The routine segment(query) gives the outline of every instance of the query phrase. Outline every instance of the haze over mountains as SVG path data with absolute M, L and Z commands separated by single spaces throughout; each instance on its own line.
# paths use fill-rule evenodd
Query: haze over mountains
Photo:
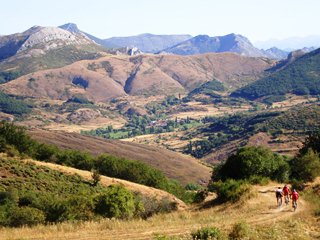
M 260 48 L 267 49 L 275 46 L 275 47 L 289 51 L 300 49 L 307 47 L 308 48 L 313 47 L 315 48 L 320 47 L 320 36 L 318 35 L 313 35 L 315 36 L 298 37 L 294 37 L 283 39 L 272 39 L 265 41 L 259 41 L 255 42 L 255 46 L 259 47 Z

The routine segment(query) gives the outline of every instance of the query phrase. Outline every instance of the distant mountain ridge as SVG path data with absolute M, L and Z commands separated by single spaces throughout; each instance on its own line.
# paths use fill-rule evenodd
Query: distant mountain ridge
M 260 48 L 267 49 L 274 46 L 278 48 L 283 49 L 287 51 L 292 51 L 306 47 L 316 47 L 314 48 L 320 47 L 320 35 L 314 35 L 316 36 L 297 37 L 293 37 L 282 39 L 272 39 L 264 41 L 258 41 L 254 43 L 255 45 L 256 46 Z
M 163 50 L 163 52 L 176 54 L 181 55 L 191 55 L 207 53 L 212 52 L 232 52 L 237 53 L 244 56 L 257 57 L 267 57 L 268 53 L 260 50 L 253 46 L 253 45 L 246 37 L 232 33 L 224 36 L 211 37 L 207 35 L 199 35 L 195 37 Z
M 190 35 L 158 35 L 146 33 L 147 34 L 142 34 L 134 36 L 124 37 L 114 37 L 107 39 L 104 40 L 104 46 L 123 47 L 136 47 L 140 49 L 142 51 L 148 53 L 155 53 L 169 47 L 186 40 L 192 38 L 192 36 Z

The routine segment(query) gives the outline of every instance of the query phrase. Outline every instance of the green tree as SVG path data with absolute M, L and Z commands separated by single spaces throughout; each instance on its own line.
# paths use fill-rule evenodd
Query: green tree
M 112 185 L 108 187 L 106 195 L 105 193 L 97 197 L 96 201 L 95 212 L 105 217 L 112 218 L 112 217 L 119 218 L 124 218 L 126 219 L 131 217 L 134 215 L 135 209 L 136 204 L 135 203 L 134 195 L 123 187 L 119 185 Z
M 316 131 L 309 134 L 305 140 L 303 147 L 299 151 L 301 155 L 304 154 L 306 154 L 310 148 L 314 151 L 320 153 L 320 131 Z
M 284 178 L 289 175 L 289 169 L 288 164 L 282 156 L 274 153 L 269 149 L 262 147 L 245 147 L 240 149 L 237 153 L 231 156 L 227 159 L 226 163 L 219 167 L 215 170 L 212 176 L 213 180 L 225 180 L 229 178 L 236 179 L 248 179 L 252 176 L 260 176 L 269 177 L 278 180 L 283 181 L 288 180 Z
M 311 181 L 315 179 L 316 177 L 320 175 L 320 160 L 319 153 L 315 152 L 313 149 L 309 148 L 305 154 L 300 154 L 291 161 L 292 177 L 298 179 L 298 180 Z

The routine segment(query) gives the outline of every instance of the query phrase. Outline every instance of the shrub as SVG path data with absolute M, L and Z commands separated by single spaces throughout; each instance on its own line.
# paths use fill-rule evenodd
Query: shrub
M 292 175 L 292 177 L 297 179 L 300 180 L 307 181 L 311 181 L 315 179 L 316 177 L 320 175 L 320 158 L 318 153 L 311 149 L 309 149 L 306 153 L 302 155 L 300 154 L 291 161 Z
M 140 209 L 137 213 L 137 216 L 142 217 L 140 218 L 146 219 L 158 213 L 168 213 L 177 210 L 177 206 L 175 202 L 172 202 L 169 198 L 165 197 L 159 200 L 154 197 L 150 197 L 142 195 L 141 196 L 140 194 L 136 196 L 136 201 L 140 206 L 141 204 Z
M 255 185 L 256 184 L 263 185 L 261 186 L 266 185 L 269 183 L 270 179 L 267 177 L 259 176 L 253 175 L 255 176 L 251 176 L 248 180 L 250 183 Z
M 194 197 L 194 202 L 197 203 L 201 203 L 205 200 L 209 193 L 208 190 L 200 190 L 199 192 L 198 190 Z
M 235 202 L 239 200 L 243 195 L 248 193 L 249 192 L 251 187 L 247 182 L 242 180 L 237 180 L 229 179 L 224 182 L 220 181 L 212 183 L 208 186 L 210 191 L 216 192 L 219 200 L 223 202 L 232 201 L 230 202 Z
M 320 153 L 320 131 L 316 131 L 318 132 L 313 132 L 309 134 L 307 138 L 306 138 L 303 146 L 299 151 L 301 155 L 306 154 L 310 148 L 314 151 Z
M 123 187 L 119 185 L 110 185 L 107 190 L 107 193 L 101 195 L 96 198 L 95 212 L 105 217 L 112 218 L 112 217 L 119 218 L 129 218 L 133 216 L 135 211 L 135 204 L 134 195 Z
M 199 240 L 220 240 L 225 239 L 224 235 L 222 233 L 218 228 L 214 227 L 204 227 L 202 228 L 197 230 L 191 233 L 192 239 Z
M 292 189 L 296 189 L 298 191 L 302 191 L 306 188 L 305 187 L 304 181 L 300 180 L 293 179 L 291 182 Z
M 193 183 L 188 183 L 185 187 L 186 190 L 193 191 L 197 191 L 197 190 L 201 189 L 201 186 L 198 185 Z
M 91 172 L 92 182 L 93 180 L 92 184 L 93 186 L 97 186 L 97 185 L 101 179 L 101 176 L 97 170 L 93 169 L 91 170 L 92 174 Z
M 156 240 L 177 240 L 178 238 L 170 236 L 169 236 L 158 234 L 157 233 L 153 239 Z
M 19 208 L 14 208 L 11 213 L 10 211 L 10 216 L 8 219 L 8 226 L 17 227 L 23 226 L 26 225 L 30 226 L 44 223 L 45 221 L 45 217 L 44 213 L 40 210 L 35 208 L 29 207 L 17 207 Z
M 212 176 L 213 180 L 224 180 L 229 178 L 236 179 L 248 179 L 252 176 L 261 176 L 268 177 L 273 179 L 282 181 L 286 181 L 289 174 L 289 168 L 288 164 L 282 156 L 274 153 L 269 149 L 262 147 L 245 147 L 240 149 L 237 153 L 233 155 L 228 158 L 225 164 L 217 168 L 214 172 Z
M 239 222 L 234 225 L 229 235 L 229 239 L 232 240 L 238 240 L 247 239 L 251 239 L 250 236 L 250 228 L 248 224 L 244 222 Z

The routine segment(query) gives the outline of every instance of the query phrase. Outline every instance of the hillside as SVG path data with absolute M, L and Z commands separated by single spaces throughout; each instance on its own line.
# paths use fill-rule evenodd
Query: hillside
M 243 36 L 234 34 L 229 34 L 229 35 L 214 37 L 210 37 L 207 35 L 200 35 L 163 50 L 163 52 L 171 53 L 181 55 L 190 55 L 207 53 L 212 52 L 232 52 L 237 53 L 244 56 L 257 57 L 262 57 L 266 55 L 263 52 L 253 46 L 249 40 Z
M 129 95 L 142 95 L 146 96 L 155 95 L 167 95 L 187 92 L 197 87 L 203 83 L 215 79 L 225 84 L 228 89 L 233 89 L 256 80 L 263 72 L 267 68 L 271 67 L 274 62 L 260 58 L 250 58 L 230 53 L 213 53 L 209 54 L 190 56 L 163 55 L 117 56 L 111 55 L 95 60 L 80 61 L 62 68 L 40 71 L 29 74 L 7 83 L 0 86 L 1 89 L 10 94 L 18 94 L 21 96 L 35 98 L 43 98 L 57 100 L 66 100 L 77 94 L 81 94 L 90 100 L 97 102 L 107 101 L 117 97 Z
M 101 176 L 100 182 L 101 186 L 106 187 L 112 185 L 120 185 L 133 192 L 138 193 L 151 198 L 155 198 L 159 200 L 166 198 L 171 201 L 176 203 L 179 210 L 185 209 L 187 207 L 184 202 L 178 199 L 173 195 L 169 193 L 162 190 L 150 187 L 121 179 L 113 178 L 105 176 Z M 25 162 L 28 164 L 39 166 L 39 168 L 47 168 L 51 169 L 57 173 L 63 174 L 67 176 L 79 176 L 84 179 L 81 181 L 92 181 L 92 172 L 77 169 L 73 168 L 50 163 L 36 161 L 30 159 Z
M 133 206 L 130 213 L 127 217 L 141 214 L 141 218 L 145 214 L 151 216 L 151 215 L 164 210 L 148 209 L 148 204 L 153 204 L 164 207 L 163 202 L 167 200 L 168 204 L 176 205 L 175 209 L 181 210 L 187 208 L 183 202 L 167 192 L 123 180 L 103 176 L 99 176 L 99 181 L 94 183 L 92 175 L 92 172 L 84 171 L 50 163 L 39 162 L 30 159 L 24 160 L 19 160 L 12 158 L 8 158 L 5 154 L 1 154 L 0 159 L 0 194 L 1 198 L 0 207 L 1 211 L 0 220 L 0 226 L 19 227 L 25 225 L 50 224 L 68 221 L 83 221 L 96 220 L 108 217 L 121 218 L 121 214 L 117 214 L 113 209 L 118 208 L 127 213 L 128 209 L 123 208 L 116 199 L 116 194 L 125 198 L 126 204 L 131 201 L 131 204 L 138 203 L 144 207 L 139 210 Z M 113 208 L 108 207 L 100 208 L 101 201 L 105 196 L 113 194 Z M 119 191 L 116 193 L 112 191 Z
M 89 152 L 95 155 L 106 153 L 120 157 L 124 157 L 130 159 L 139 160 L 164 172 L 166 176 L 173 179 L 177 179 L 181 183 L 186 184 L 190 182 L 199 183 L 207 182 L 210 177 L 210 168 L 206 167 L 193 158 L 172 151 L 150 146 L 124 142 L 113 140 L 105 140 L 101 138 L 96 138 L 73 133 L 69 133 L 54 131 L 30 130 L 29 133 L 31 137 L 44 143 L 53 144 L 66 149 L 76 149 Z
M 298 58 L 294 61 L 282 69 L 272 74 L 242 88 L 233 92 L 231 96 L 247 98 L 252 100 L 273 95 L 283 95 L 291 93 L 298 95 L 316 95 L 320 93 L 320 49 L 317 49 Z
M 102 47 L 98 45 L 82 33 L 73 33 L 57 27 L 45 27 L 35 26 L 23 32 L 0 37 L 0 82 L 6 82 L 28 73 L 43 69 L 62 67 L 68 64 L 84 59 L 93 59 L 102 55 L 99 53 L 105 50 Z
M 155 53 L 160 51 L 164 49 L 191 38 L 193 37 L 190 35 L 158 35 L 146 33 L 147 34 L 141 34 L 136 36 L 122 37 L 114 37 L 103 40 L 102 44 L 103 46 L 116 48 L 123 47 L 136 47 L 142 51 L 148 53 Z
M 309 203 L 303 198 L 299 199 L 297 212 L 293 212 L 290 206 L 284 206 L 279 209 L 275 206 L 274 193 L 274 189 L 279 185 L 276 183 L 271 183 L 266 186 L 257 186 L 253 188 L 253 197 L 239 204 L 215 204 L 209 200 L 208 201 L 210 208 L 198 209 L 167 214 L 160 214 L 152 217 L 146 221 L 101 221 L 97 223 L 90 222 L 77 225 L 71 224 L 62 224 L 58 226 L 48 226 L 44 229 L 42 226 L 30 228 L 14 229 L 7 228 L 0 230 L 5 239 L 20 239 L 21 235 L 39 239 L 55 239 L 59 238 L 68 239 L 114 239 L 115 235 L 119 240 L 134 239 L 164 239 L 168 238 L 179 239 L 192 239 L 190 233 L 204 227 L 216 227 L 222 230 L 226 235 L 234 229 L 238 229 L 238 234 L 249 239 L 270 239 L 274 240 L 283 238 L 284 234 L 289 240 L 300 239 L 317 239 L 319 236 L 319 224 L 316 218 L 312 216 Z
M 319 129 L 320 108 L 319 103 L 303 104 L 279 111 L 275 109 L 266 110 L 258 112 L 240 113 L 228 116 L 207 118 L 205 124 L 184 135 L 182 138 L 193 139 L 191 142 L 192 149 L 188 146 L 185 147 L 185 153 L 190 154 L 208 163 L 216 163 L 224 160 L 233 153 L 241 146 L 251 145 L 252 146 L 265 146 L 269 147 L 275 152 L 293 156 L 301 146 L 307 133 Z

